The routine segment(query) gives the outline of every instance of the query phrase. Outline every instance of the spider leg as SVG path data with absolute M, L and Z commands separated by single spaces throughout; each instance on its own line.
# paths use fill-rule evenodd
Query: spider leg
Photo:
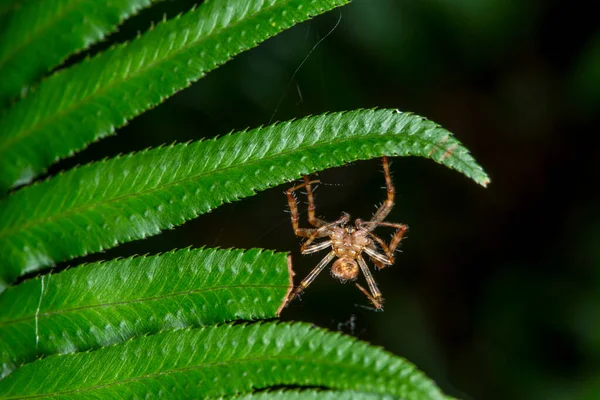
M 288 203 L 290 209 L 292 226 L 295 234 L 302 237 L 310 237 L 315 233 L 316 229 L 312 228 L 299 228 L 299 215 L 297 202 L 294 196 L 294 192 L 299 189 L 306 186 L 306 181 L 305 183 L 295 186 L 289 189 L 285 192 L 287 197 Z
M 360 284 L 356 283 L 356 287 L 371 301 L 378 311 L 379 310 L 383 310 L 383 307 L 380 301 L 379 303 L 367 290 L 363 288 Z
M 404 224 L 385 222 L 359 221 L 357 226 L 366 228 L 370 231 L 374 229 L 378 226 L 383 226 L 395 228 L 396 230 L 390 242 L 389 246 L 380 238 L 371 232 L 368 233 L 369 237 L 376 241 L 381 247 L 390 262 L 385 264 L 392 265 L 394 261 L 394 252 L 400 243 L 408 229 L 408 226 Z M 376 249 L 370 248 L 369 251 L 365 247 L 365 252 L 373 259 L 377 257 L 377 255 L 382 256 L 375 251 L 376 255 L 370 254 Z M 385 267 L 385 265 L 381 267 L 376 263 L 379 268 Z
M 364 259 L 359 255 L 357 258 L 358 263 L 364 275 L 370 290 L 371 295 L 367 295 L 370 301 L 374 304 L 377 309 L 383 309 L 382 302 L 383 304 L 383 299 L 381 293 L 378 288 L 372 275 Z M 358 285 L 359 289 L 366 294 L 366 291 Z
M 393 259 L 393 253 L 403 238 L 409 227 L 405 224 L 385 222 L 380 222 L 376 225 L 380 226 L 384 226 L 391 227 L 397 229 L 392 238 L 390 242 L 389 249 L 385 252 L 389 257 Z
M 308 219 L 310 224 L 316 227 L 320 227 L 327 224 L 327 222 L 316 217 L 315 212 L 316 208 L 314 200 L 313 192 L 311 187 L 311 183 L 317 182 L 319 181 L 312 181 L 314 182 L 309 181 L 308 177 L 304 175 L 304 185 L 306 189 L 308 201 Z
M 380 246 L 386 255 L 387 256 L 383 256 L 379 253 L 374 245 L 368 248 L 370 251 L 365 250 L 372 260 L 379 260 L 380 264 L 382 262 L 383 264 L 392 265 L 394 262 L 393 252 L 390 252 L 387 244 L 380 238 L 371 232 L 368 232 L 369 237 L 377 242 Z M 376 264 L 380 269 L 386 266 L 385 265 L 381 266 L 377 263 Z M 392 256 L 389 255 L 392 254 Z
M 329 240 L 310 246 L 306 248 L 302 251 L 302 254 L 309 254 L 317 252 L 331 246 L 332 242 L 331 240 Z
M 363 249 L 364 252 L 368 254 L 370 258 L 376 265 L 378 269 L 381 269 L 385 267 L 385 266 L 392 265 L 394 260 L 390 260 L 390 258 L 383 254 L 381 254 L 373 249 L 368 247 Z
M 286 306 L 300 293 L 308 287 L 314 280 L 323 270 L 335 256 L 335 253 L 332 251 L 323 258 L 317 265 L 301 282 L 290 294 L 286 300 Z
M 372 257 L 370 257 L 370 260 L 376 265 L 377 269 L 382 269 L 389 265 L 385 264 L 387 263 L 383 263 Z
M 395 193 L 395 189 L 392 183 L 389 169 L 389 165 L 387 157 L 383 155 L 382 159 L 383 163 L 383 167 L 386 184 L 387 192 L 387 197 L 381 206 L 377 211 L 372 218 L 370 222 L 374 223 L 383 221 L 388 215 L 392 209 L 394 205 Z

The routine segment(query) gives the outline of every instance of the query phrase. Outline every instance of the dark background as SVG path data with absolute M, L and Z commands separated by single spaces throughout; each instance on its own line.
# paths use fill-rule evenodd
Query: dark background
M 600 399 L 600 180 L 598 127 L 600 117 L 600 30 L 597 14 L 576 2 L 503 0 L 355 0 L 352 4 L 298 26 L 241 55 L 155 109 L 130 122 L 118 135 L 100 142 L 54 168 L 51 172 L 84 162 L 165 143 L 199 139 L 282 120 L 331 111 L 376 107 L 395 108 L 423 115 L 454 132 L 491 176 L 492 182 L 486 190 L 456 172 L 425 159 L 394 157 L 392 166 L 398 201 L 388 220 L 408 224 L 411 229 L 394 266 L 374 273 L 386 300 L 384 313 L 369 310 L 369 303 L 353 285 L 342 285 L 325 273 L 281 315 L 284 320 L 301 320 L 356 336 L 411 360 L 448 393 L 466 399 Z M 188 246 L 257 247 L 292 252 L 297 281 L 305 276 L 324 254 L 300 256 L 299 239 L 293 235 L 284 194 L 290 183 L 220 208 L 161 235 L 119 247 L 96 258 L 164 251 Z M 321 172 L 317 200 L 318 214 L 333 220 L 344 211 L 367 219 L 385 196 L 379 159 Z M 189 9 L 192 1 L 167 1 L 138 15 L 92 53 L 147 29 L 151 21 Z

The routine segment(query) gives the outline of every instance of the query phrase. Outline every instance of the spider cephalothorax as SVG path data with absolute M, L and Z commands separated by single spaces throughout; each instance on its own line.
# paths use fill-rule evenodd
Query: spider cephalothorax
M 313 253 L 331 247 L 330 253 L 326 255 L 301 283 L 288 295 L 287 304 L 308 286 L 316 277 L 334 258 L 338 258 L 331 267 L 331 274 L 342 281 L 356 280 L 361 270 L 368 284 L 370 293 L 357 283 L 356 286 L 367 296 L 377 309 L 382 309 L 383 298 L 362 255 L 363 251 L 379 269 L 394 263 L 393 253 L 399 244 L 408 228 L 405 224 L 383 222 L 394 205 L 395 191 L 391 181 L 387 157 L 383 157 L 383 167 L 387 191 L 387 198 L 370 221 L 356 220 L 354 225 L 349 224 L 350 216 L 345 212 L 337 221 L 327 222 L 315 216 L 315 207 L 311 184 L 316 182 L 304 177 L 304 183 L 289 189 L 286 193 L 291 213 L 292 226 L 296 235 L 308 238 L 301 246 L 301 253 L 306 254 Z M 298 223 L 299 219 L 297 203 L 293 193 L 300 188 L 306 188 L 308 200 L 308 222 L 316 228 L 300 228 Z M 372 231 L 379 226 L 396 227 L 396 231 L 391 240 L 389 246 Z M 312 245 L 315 239 L 329 237 L 329 239 Z

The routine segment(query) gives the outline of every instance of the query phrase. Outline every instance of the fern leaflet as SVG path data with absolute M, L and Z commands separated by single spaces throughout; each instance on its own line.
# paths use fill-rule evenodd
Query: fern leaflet
M 115 246 L 120 243 L 156 234 L 217 207 L 222 204 L 252 195 L 258 191 L 298 178 L 303 175 L 356 160 L 378 157 L 382 155 L 397 156 L 415 155 L 430 158 L 462 173 L 485 186 L 489 181 L 488 177 L 467 151 L 448 131 L 421 117 L 392 110 L 363 110 L 316 116 L 233 134 L 218 139 L 163 147 L 87 165 L 15 192 L 0 202 L 0 251 L 5 261 L 0 267 L 0 275 L 8 284 L 22 274 L 65 260 Z

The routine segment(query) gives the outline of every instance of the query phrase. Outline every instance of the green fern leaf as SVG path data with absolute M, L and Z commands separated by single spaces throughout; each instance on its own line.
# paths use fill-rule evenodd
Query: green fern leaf
M 98 56 L 56 74 L 42 83 L 35 91 L 9 109 L 0 118 L 0 191 L 29 181 L 55 161 L 85 147 L 89 143 L 112 133 L 129 119 L 154 106 L 236 55 L 294 25 L 349 1 L 344 0 L 213 0 L 205 2 L 196 10 L 158 25 L 138 39 L 110 50 Z
M 67 56 L 77 51 L 88 47 L 116 29 L 121 22 L 143 8 L 151 4 L 151 0 L 126 0 L 90 1 L 70 0 L 26 1 L 10 14 L 9 22 L 2 33 L 4 40 L 0 41 L 0 104 L 6 104 L 8 100 L 16 96 L 55 66 L 62 62 Z
M 161 229 L 170 228 L 225 203 L 252 195 L 258 190 L 263 190 L 310 173 L 356 160 L 381 156 L 412 155 L 430 158 L 462 173 L 485 186 L 489 181 L 488 177 L 465 149 L 448 131 L 421 117 L 391 110 L 361 110 L 352 112 L 328 114 L 256 129 L 212 140 L 173 145 L 86 165 L 16 192 L 0 201 L 0 253 L 4 258 L 0 275 L 8 284 L 21 274 L 39 269 L 57 262 L 115 246 L 119 243 L 159 233 Z
M 88 350 L 121 342 L 130 338 L 169 329 L 213 324 L 240 319 L 247 320 L 276 317 L 291 284 L 287 264 L 287 254 L 255 250 L 182 250 L 156 256 L 138 257 L 83 266 L 52 275 L 47 275 L 27 281 L 0 294 L 0 377 L 5 376 L 23 362 L 29 362 L 39 356 Z
M 235 396 L 219 397 L 219 399 L 226 400 L 288 400 L 404 400 L 401 397 L 388 394 L 382 394 L 361 392 L 350 390 L 309 390 L 300 391 L 296 390 L 288 390 L 266 391 L 251 393 L 239 396 Z
M 0 395 L 8 398 L 32 396 L 56 396 L 64 398 L 76 395 L 91 398 L 123 398 L 168 397 L 205 398 L 211 396 L 226 396 L 281 385 L 307 386 L 338 390 L 352 390 L 391 395 L 414 400 L 423 399 L 432 400 L 445 398 L 438 388 L 409 362 L 355 339 L 311 327 L 306 324 L 284 324 L 266 323 L 261 324 L 212 327 L 181 330 L 137 338 L 121 344 L 102 348 L 91 352 L 52 356 L 27 364 L 0 381 Z

